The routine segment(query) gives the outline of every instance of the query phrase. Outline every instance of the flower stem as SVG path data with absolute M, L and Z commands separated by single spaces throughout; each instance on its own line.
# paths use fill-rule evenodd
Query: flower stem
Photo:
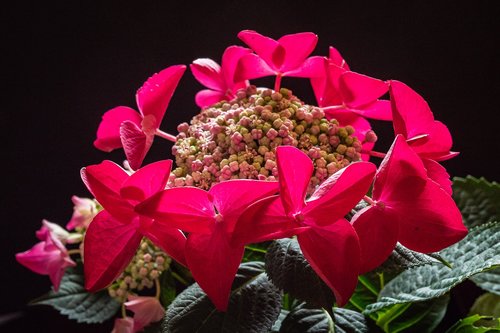
M 375 151 L 371 151 L 363 150 L 360 152 L 363 154 L 369 154 L 371 156 L 377 157 L 379 158 L 383 158 L 381 159 L 385 158 L 386 154 L 384 153 L 379 152 Z
M 184 285 L 187 286 L 190 284 L 183 278 L 178 274 L 176 272 L 172 271 L 171 272 L 172 276 Z
M 369 204 L 373 206 L 376 204 L 373 200 L 373 199 L 365 195 L 363 199 L 365 201 Z
M 162 131 L 160 129 L 156 129 L 155 134 L 156 135 L 170 141 L 175 143 L 176 142 L 176 138 L 175 136 Z
M 279 74 L 277 74 L 275 82 L 274 89 L 275 92 L 279 92 L 281 83 L 282 75 L 280 72 Z
M 67 254 L 68 252 L 68 256 L 69 255 L 77 254 L 81 256 L 81 250 L 79 249 L 70 249 L 72 250 L 68 250 Z
M 346 108 L 345 107 L 344 105 L 343 105 L 334 105 L 330 106 L 320 108 L 324 111 L 335 110 Z
M 161 286 L 158 278 L 157 278 L 153 281 L 155 281 L 156 294 L 155 295 L 156 299 L 160 300 L 161 290 Z
M 123 318 L 127 318 L 126 309 L 124 303 L 122 303 L 121 308 L 121 314 Z

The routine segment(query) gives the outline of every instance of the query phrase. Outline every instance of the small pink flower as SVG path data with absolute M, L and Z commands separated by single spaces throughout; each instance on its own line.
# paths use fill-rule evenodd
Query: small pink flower
M 113 329 L 111 333 L 134 333 L 134 321 L 131 317 L 127 317 L 125 318 L 119 318 L 115 319 L 114 325 Z
M 195 98 L 196 104 L 200 107 L 205 107 L 223 100 L 230 100 L 234 98 L 236 93 L 239 89 L 245 88 L 248 84 L 247 80 L 234 81 L 234 76 L 238 62 L 242 56 L 251 53 L 250 49 L 237 46 L 230 46 L 225 51 L 222 57 L 221 67 L 213 60 L 205 58 L 201 58 L 194 61 L 190 66 L 192 73 L 199 82 L 208 88 L 197 93 Z
M 57 239 L 64 244 L 68 243 L 72 244 L 80 242 L 82 239 L 82 235 L 75 233 L 70 233 L 65 229 L 55 223 L 50 222 L 46 220 L 42 220 L 42 225 L 41 229 L 36 232 L 36 237 L 44 242 L 49 236 L 49 234 L 53 237 Z
M 95 216 L 98 212 L 95 200 L 87 198 L 81 198 L 75 195 L 71 198 L 74 205 L 74 211 L 71 219 L 66 226 L 67 230 L 72 230 L 78 227 L 81 228 L 87 228 L 90 223 Z
M 18 262 L 36 273 L 44 275 L 49 275 L 49 276 L 56 292 L 59 288 L 61 280 L 67 267 L 76 266 L 76 262 L 72 261 L 64 245 L 49 232 L 45 233 L 45 240 L 34 245 L 30 250 L 15 255 Z
M 162 306 L 159 301 L 156 297 L 149 297 L 129 295 L 128 298 L 128 302 L 125 302 L 124 304 L 127 310 L 134 312 L 133 323 L 133 332 L 137 332 L 142 330 L 145 327 L 152 323 L 157 322 L 161 320 L 165 314 L 165 310 Z

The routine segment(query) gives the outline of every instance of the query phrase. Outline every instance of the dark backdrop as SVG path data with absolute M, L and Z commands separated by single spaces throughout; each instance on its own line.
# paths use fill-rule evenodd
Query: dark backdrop
M 0 300 L 0 331 L 4 332 L 110 332 L 112 323 L 98 327 L 74 324 L 47 307 L 27 307 L 26 302 L 50 289 L 49 279 L 30 272 L 14 262 L 14 253 L 26 250 L 36 242 L 34 233 L 43 217 L 65 225 L 72 213 L 71 195 L 88 195 L 79 178 L 79 168 L 109 158 L 119 162 L 123 159 L 122 150 L 112 154 L 99 153 L 92 145 L 101 115 L 110 108 L 119 105 L 135 106 L 134 92 L 150 74 L 173 64 L 187 64 L 199 57 L 210 57 L 218 62 L 225 47 L 235 43 L 242 45 L 235 35 L 242 29 L 253 29 L 275 38 L 292 32 L 313 31 L 320 37 L 315 53 L 326 55 L 330 44 L 341 51 L 353 70 L 383 79 L 398 79 L 410 85 L 427 99 L 437 118 L 448 125 L 454 137 L 454 148 L 462 154 L 445 164 L 452 175 L 463 176 L 469 174 L 498 180 L 498 148 L 497 102 L 499 98 L 497 44 L 500 12 L 493 8 L 493 1 L 473 2 L 469 1 L 413 2 L 401 1 L 352 4 L 348 1 L 298 2 L 291 1 L 237 1 L 194 3 L 190 1 L 137 1 L 130 5 L 123 1 L 105 4 L 71 1 L 60 3 L 41 1 L 2 5 L 2 54 L 8 58 L 3 62 L 2 153 L 2 196 Z M 187 72 L 174 96 L 162 126 L 163 130 L 175 133 L 176 124 L 187 120 L 197 112 L 193 97 L 201 87 Z M 169 158 L 170 144 L 157 139 L 147 161 Z M 285 79 L 284 83 L 303 95 L 306 101 L 313 102 L 309 86 L 303 81 Z

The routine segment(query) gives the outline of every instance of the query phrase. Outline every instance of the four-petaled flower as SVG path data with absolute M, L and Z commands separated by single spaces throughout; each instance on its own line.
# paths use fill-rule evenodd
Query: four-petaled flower
M 214 104 L 220 101 L 225 100 L 229 101 L 236 97 L 236 92 L 240 89 L 245 88 L 248 84 L 247 80 L 234 81 L 236 68 L 241 57 L 251 52 L 250 49 L 237 46 L 230 46 L 225 51 L 222 57 L 221 66 L 212 60 L 207 58 L 201 58 L 194 61 L 190 66 L 192 73 L 198 81 L 209 89 L 202 90 L 196 94 L 195 98 L 196 104 L 200 107 L 206 107 Z
M 186 262 L 194 278 L 210 298 L 218 310 L 223 311 L 227 308 L 232 283 L 244 253 L 244 244 L 232 244 L 232 235 L 236 222 L 245 208 L 256 201 L 278 192 L 278 183 L 270 181 L 246 180 L 230 180 L 213 185 L 208 192 L 194 187 L 184 187 L 167 189 L 153 196 L 136 207 L 136 211 L 166 225 L 181 229 L 189 233 L 186 245 Z
M 110 161 L 104 161 L 97 165 L 92 165 L 82 169 L 81 174 L 86 185 L 104 209 L 94 219 L 87 230 L 84 241 L 85 285 L 87 289 L 93 291 L 101 289 L 110 284 L 124 269 L 134 255 L 143 237 L 147 237 L 156 245 L 161 248 L 180 263 L 185 264 L 184 249 L 186 238 L 180 230 L 160 224 L 145 216 L 140 215 L 133 210 L 135 206 L 165 188 L 170 172 L 172 164 L 172 160 L 162 160 L 148 165 L 138 170 L 130 176 L 118 165 Z
M 159 128 L 171 98 L 186 68 L 184 65 L 176 65 L 167 68 L 149 78 L 137 92 L 136 97 L 138 108 L 140 113 L 126 106 L 118 106 L 106 112 L 103 116 L 97 132 L 97 138 L 94 142 L 95 147 L 101 150 L 108 152 L 118 148 L 123 147 L 124 151 L 132 169 L 136 170 L 140 167 L 152 144 L 155 135 L 163 135 Z
M 339 306 L 345 305 L 356 287 L 360 263 L 360 248 L 358 238 L 353 227 L 344 217 L 361 199 L 366 193 L 371 185 L 376 168 L 372 163 L 366 162 L 353 163 L 334 174 L 321 184 L 306 201 L 306 192 L 313 170 L 311 159 L 297 148 L 288 146 L 279 146 L 276 150 L 279 178 L 280 194 L 260 200 L 248 208 L 239 220 L 234 233 L 233 240 L 242 244 L 251 243 L 298 234 L 297 238 L 304 255 L 314 270 L 333 291 Z
M 140 296 L 128 295 L 128 301 L 124 303 L 127 310 L 134 312 L 133 321 L 133 332 L 137 332 L 140 331 L 151 323 L 157 322 L 161 320 L 165 314 L 165 310 L 158 299 L 155 297 L 144 296 Z
M 402 136 L 398 135 L 388 153 L 382 162 L 376 174 L 372 195 L 372 204 L 357 213 L 351 221 L 360 239 L 362 258 L 362 266 L 361 273 L 367 272 L 377 267 L 388 257 L 398 241 L 407 248 L 420 252 L 427 253 L 441 250 L 457 242 L 467 234 L 467 230 L 463 224 L 461 214 L 452 198 L 436 183 L 428 177 L 423 163 L 417 154 L 411 149 Z

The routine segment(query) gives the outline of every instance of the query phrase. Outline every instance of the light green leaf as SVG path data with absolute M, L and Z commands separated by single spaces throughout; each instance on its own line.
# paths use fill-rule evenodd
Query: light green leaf
M 51 305 L 62 314 L 67 316 L 71 319 L 76 320 L 81 323 L 101 323 L 115 315 L 120 308 L 120 304 L 108 295 L 106 290 L 101 291 L 94 293 L 87 292 L 84 287 L 84 279 L 81 265 L 77 267 L 68 269 L 63 277 L 58 291 L 51 291 L 47 294 L 37 299 L 33 300 L 30 304 L 40 304 Z
M 467 227 L 474 227 L 489 222 L 496 221 L 500 221 L 500 185 L 495 182 L 489 182 L 483 178 L 478 179 L 470 175 L 465 178 L 454 177 L 453 182 L 453 197 L 462 213 L 463 219 Z
M 485 316 L 476 315 L 472 315 L 459 321 L 449 329 L 445 333 L 496 333 L 500 332 L 500 318 L 496 318 Z M 485 326 L 479 323 L 485 323 L 489 326 Z
M 193 284 L 178 295 L 168 308 L 162 329 L 162 333 L 181 333 L 188 332 L 209 333 L 213 332 L 228 333 L 238 332 L 253 333 L 268 333 L 279 315 L 281 307 L 281 293 L 268 279 L 264 271 L 264 264 L 260 262 L 249 262 L 241 264 L 235 279 L 227 312 L 221 312 L 217 311 L 211 301 L 197 284 Z
M 495 294 L 500 295 L 500 268 L 496 268 L 498 269 L 493 269 L 486 272 L 480 273 L 470 278 L 476 285 L 485 290 Z
M 500 319 L 500 296 L 495 294 L 489 293 L 485 293 L 477 298 L 474 303 L 470 310 L 470 314 L 475 314 L 488 316 L 492 316 Z
M 369 314 L 391 305 L 403 303 L 423 301 L 439 297 L 449 292 L 452 288 L 473 275 L 500 266 L 500 223 L 488 223 L 472 229 L 468 235 L 460 242 L 440 252 L 453 266 L 452 268 L 439 264 L 429 264 L 408 269 L 389 282 L 381 292 L 378 302 L 370 305 L 365 309 L 365 314 Z

